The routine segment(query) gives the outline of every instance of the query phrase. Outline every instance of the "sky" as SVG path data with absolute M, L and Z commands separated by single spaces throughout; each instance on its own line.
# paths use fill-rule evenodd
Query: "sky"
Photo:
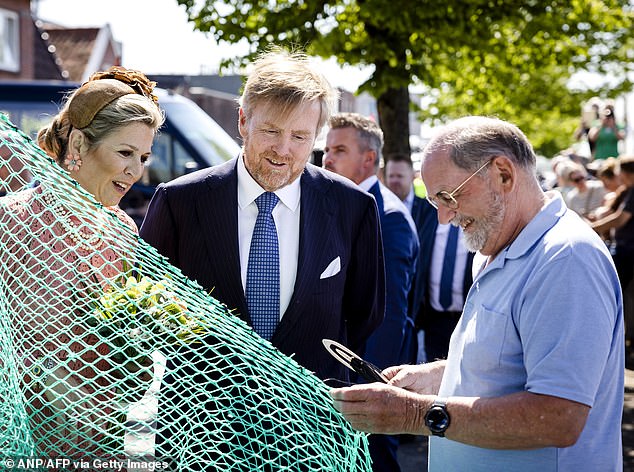
M 69 27 L 98 27 L 108 23 L 116 40 L 122 43 L 122 66 L 140 70 L 148 74 L 214 74 L 218 72 L 218 65 L 221 59 L 235 56 L 245 51 L 244 47 L 218 46 L 212 36 L 193 30 L 193 25 L 188 22 L 184 7 L 179 5 L 176 0 L 32 0 L 32 4 L 37 6 L 37 14 L 40 19 Z M 332 60 L 320 61 L 325 75 L 332 84 L 353 92 L 368 78 L 370 71 L 350 67 L 342 69 Z

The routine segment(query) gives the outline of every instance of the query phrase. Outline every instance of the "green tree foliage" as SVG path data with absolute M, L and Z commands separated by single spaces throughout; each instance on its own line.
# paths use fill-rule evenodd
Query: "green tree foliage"
M 419 84 L 429 91 L 432 106 L 420 112 L 422 119 L 437 122 L 468 114 L 488 114 L 511 120 L 524 129 L 539 151 L 548 154 L 568 145 L 578 120 L 581 102 L 591 95 L 612 95 L 631 86 L 627 79 L 631 47 L 630 31 L 633 17 L 628 0 L 396 0 L 234 0 L 227 2 L 208 0 L 177 0 L 186 10 L 196 29 L 210 32 L 219 43 L 248 43 L 249 53 L 244 57 L 227 60 L 225 65 L 241 65 L 272 45 L 300 48 L 312 55 L 335 57 L 340 64 L 374 67 L 373 75 L 359 88 L 376 96 L 381 124 L 385 133 L 385 153 L 409 151 L 408 129 L 409 85 Z M 609 90 L 569 90 L 569 79 L 576 71 L 584 69 L 609 74 L 612 80 Z

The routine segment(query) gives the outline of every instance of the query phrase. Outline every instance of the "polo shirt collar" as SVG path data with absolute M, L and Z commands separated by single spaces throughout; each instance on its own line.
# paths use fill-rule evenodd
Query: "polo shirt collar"
M 546 192 L 547 202 L 535 216 L 521 231 L 514 241 L 501 252 L 489 265 L 487 269 L 499 268 L 504 266 L 505 259 L 511 260 L 520 258 L 530 251 L 533 246 L 541 239 L 543 235 L 557 223 L 567 210 L 567 208 L 560 193 L 556 191 Z

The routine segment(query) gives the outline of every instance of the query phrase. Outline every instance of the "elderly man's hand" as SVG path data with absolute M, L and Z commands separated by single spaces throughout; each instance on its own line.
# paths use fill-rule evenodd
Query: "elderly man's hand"
M 433 395 L 437 394 L 444 370 L 445 361 L 438 361 L 438 362 L 416 365 L 405 365 L 390 367 L 384 370 L 383 373 L 389 380 L 388 384 L 394 386 L 399 387 L 423 395 Z
M 356 430 L 374 433 L 391 434 L 407 433 L 412 434 L 423 434 L 424 414 L 431 402 L 433 397 L 425 397 L 400 388 L 379 383 L 372 383 L 331 390 L 330 394 L 334 401 L 335 408 L 340 411 Z

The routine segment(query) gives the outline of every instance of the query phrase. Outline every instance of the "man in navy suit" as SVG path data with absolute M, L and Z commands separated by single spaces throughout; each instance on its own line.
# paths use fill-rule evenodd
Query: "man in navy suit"
M 323 163 L 326 168 L 346 177 L 374 196 L 378 204 L 385 259 L 386 281 L 386 309 L 385 320 L 370 337 L 366 347 L 365 358 L 382 369 L 392 365 L 408 362 L 409 345 L 414 335 L 408 311 L 408 296 L 414 276 L 419 245 L 414 223 L 407 209 L 395 194 L 378 181 L 377 175 L 383 143 L 383 134 L 380 128 L 374 121 L 354 113 L 340 113 L 330 118 Z M 396 457 L 398 439 L 392 436 L 374 435 L 369 438 L 374 471 L 391 471 L 400 470 Z
M 472 263 L 474 253 L 468 252 L 465 246 L 461 228 L 457 228 L 458 234 L 455 256 L 452 260 L 453 268 L 453 276 L 451 282 L 451 300 L 445 308 L 440 301 L 440 284 L 444 267 L 444 254 L 447 244 L 449 232 L 449 225 L 439 225 L 436 209 L 424 199 L 415 195 L 413 185 L 414 171 L 410 156 L 401 154 L 393 154 L 387 162 L 385 172 L 386 184 L 404 203 L 410 211 L 417 227 L 420 244 L 420 251 L 415 279 L 410 296 L 410 304 L 417 328 L 421 330 L 417 339 L 422 341 L 418 351 L 418 360 L 430 361 L 447 358 L 450 337 L 460 316 L 466 295 L 472 283 Z
M 323 76 L 314 69 L 304 55 L 273 52 L 261 56 L 245 84 L 239 112 L 239 130 L 244 142 L 240 157 L 219 166 L 199 171 L 159 186 L 151 202 L 140 235 L 186 275 L 197 282 L 249 324 L 255 326 L 248 299 L 251 244 L 260 212 L 257 200 L 269 191 L 277 201 L 272 212 L 279 262 L 277 314 L 271 334 L 258 332 L 281 351 L 321 378 L 349 379 L 349 370 L 332 357 L 322 345 L 322 338 L 334 339 L 363 355 L 367 338 L 383 320 L 385 308 L 385 287 L 383 253 L 377 206 L 373 198 L 345 179 L 308 164 L 316 138 L 335 105 L 336 93 Z

